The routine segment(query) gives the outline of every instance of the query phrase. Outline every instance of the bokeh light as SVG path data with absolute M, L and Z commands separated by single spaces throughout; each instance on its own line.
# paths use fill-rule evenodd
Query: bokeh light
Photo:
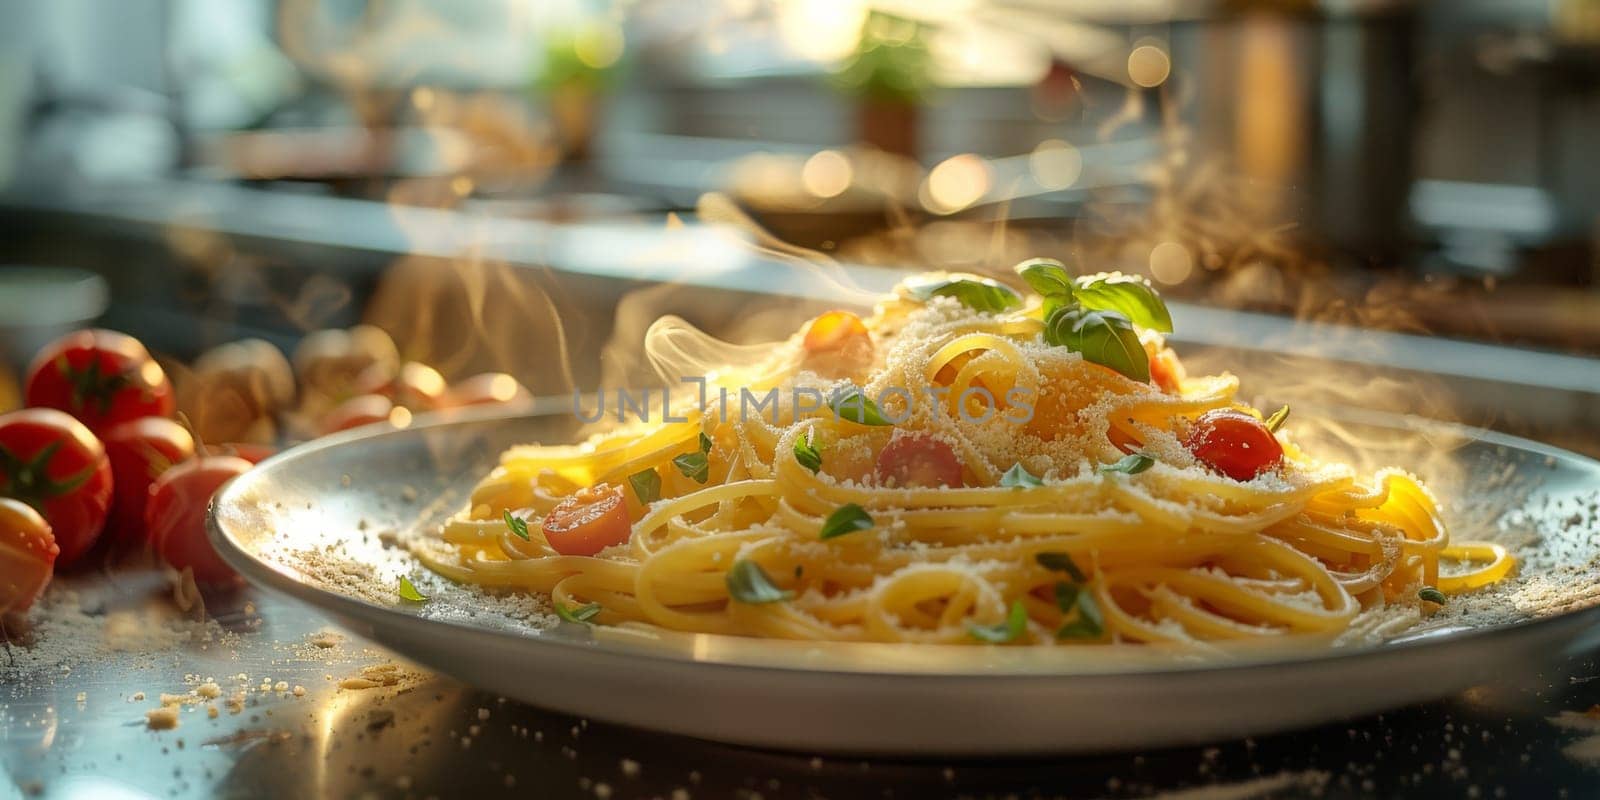
M 1039 143 L 1029 157 L 1029 165 L 1032 176 L 1039 185 L 1048 190 L 1061 190 L 1072 186 L 1080 177 L 1083 165 L 1081 153 L 1068 142 L 1058 139 L 1049 139 Z
M 803 185 L 809 193 L 822 198 L 831 198 L 839 195 L 849 188 L 853 179 L 853 169 L 849 161 L 843 154 L 833 150 L 824 150 L 810 157 L 803 166 L 801 176 Z
M 1153 88 L 1164 83 L 1170 75 L 1171 65 L 1170 57 L 1164 48 L 1155 44 L 1143 44 L 1134 48 L 1129 54 L 1127 67 L 1130 80 L 1136 85 L 1147 88 Z
M 830 62 L 845 58 L 853 52 L 868 14 L 866 4 L 857 0 L 788 0 L 777 6 L 778 32 L 787 49 L 796 56 L 818 62 Z
M 954 213 L 970 206 L 984 197 L 991 187 L 992 177 L 989 165 L 980 157 L 971 153 L 954 156 L 935 166 L 928 176 L 922 188 L 922 201 L 929 210 L 941 214 Z
M 620 27 L 612 23 L 603 21 L 595 21 L 584 26 L 575 38 L 573 44 L 574 55 L 585 65 L 594 69 L 604 69 L 613 65 L 620 59 L 624 48 L 624 38 Z
M 1150 270 L 1156 281 L 1170 285 L 1181 283 L 1191 275 L 1194 265 L 1193 256 L 1185 246 L 1177 242 L 1168 241 L 1155 245 L 1150 254 L 1149 263 Z

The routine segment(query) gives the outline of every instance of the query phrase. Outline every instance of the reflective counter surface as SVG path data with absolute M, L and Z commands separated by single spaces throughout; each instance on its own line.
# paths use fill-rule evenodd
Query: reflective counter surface
M 419 670 L 336 628 L 302 606 L 252 589 L 206 598 L 209 614 L 182 610 L 173 587 L 157 572 L 120 570 L 58 580 L 27 630 L 11 630 L 10 656 L 0 656 L 0 795 L 59 797 L 441 797 L 708 798 L 1143 797 L 1148 796 L 1228 798 L 1324 796 L 1594 797 L 1600 791 L 1600 668 L 1592 656 L 1568 661 L 1558 672 L 1514 677 L 1443 702 L 1292 734 L 1137 754 L 980 762 L 867 760 L 748 750 L 581 720 L 516 703 Z M 165 702 L 177 709 L 175 729 L 153 729 L 146 717 Z

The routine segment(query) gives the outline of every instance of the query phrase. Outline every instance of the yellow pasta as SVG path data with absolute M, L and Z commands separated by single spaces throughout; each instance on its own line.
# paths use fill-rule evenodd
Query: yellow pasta
M 1048 320 L 1039 303 L 979 313 L 956 297 L 916 297 L 904 287 L 863 320 L 834 312 L 772 348 L 761 362 L 716 366 L 702 395 L 676 397 L 686 421 L 633 421 L 573 446 L 515 446 L 476 488 L 469 503 L 419 555 L 435 570 L 456 581 L 547 594 L 565 610 L 587 606 L 596 624 L 646 623 L 673 630 L 791 639 L 943 643 L 999 642 L 1078 645 L 1149 642 L 1188 644 L 1295 635 L 1332 639 L 1367 608 L 1423 604 L 1429 588 L 1452 594 L 1493 584 L 1514 570 L 1514 558 L 1498 544 L 1451 543 L 1433 497 L 1415 477 L 1395 468 L 1364 476 L 1343 465 L 1316 462 L 1279 433 L 1266 433 L 1284 455 L 1244 481 L 1193 452 L 1197 421 L 1224 408 L 1262 415 L 1237 403 L 1232 376 L 1186 377 L 1156 331 L 1137 331 L 1153 379 L 1136 380 L 1048 337 Z M 629 520 L 618 540 L 588 556 L 544 532 L 553 512 L 586 487 L 623 496 Z M 843 412 L 814 398 L 846 398 L 855 390 L 891 425 Z M 741 393 L 777 392 L 780 402 L 751 412 Z M 526 539 L 506 521 L 507 512 L 526 523 Z M 803 389 L 814 402 L 787 401 Z

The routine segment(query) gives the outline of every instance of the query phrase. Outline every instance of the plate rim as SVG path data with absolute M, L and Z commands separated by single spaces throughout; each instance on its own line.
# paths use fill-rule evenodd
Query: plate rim
M 1600 605 L 1558 612 L 1546 616 L 1452 631 L 1374 646 L 1270 648 L 1268 658 L 1238 654 L 1195 661 L 1169 658 L 1135 669 L 1063 672 L 980 669 L 961 671 L 917 671 L 894 668 L 855 670 L 823 665 L 712 659 L 586 637 L 528 636 L 456 620 L 425 617 L 394 607 L 381 605 L 294 578 L 236 541 L 223 523 L 221 509 L 284 464 L 332 448 L 381 439 L 421 435 L 420 431 L 498 422 L 509 423 L 553 416 L 555 410 L 509 413 L 495 409 L 464 409 L 398 429 L 381 422 L 334 434 L 281 451 L 224 486 L 207 505 L 207 539 L 227 563 L 253 583 L 311 606 L 378 627 L 373 617 L 442 634 L 514 640 L 532 647 L 565 647 L 571 654 L 638 659 L 679 666 L 805 674 L 818 677 L 911 679 L 949 681 L 1006 679 L 1010 681 L 1118 681 L 1146 676 L 1212 678 L 1308 664 L 1335 666 L 1343 663 L 1483 644 L 1487 640 L 1536 635 L 1561 626 L 1600 628 Z M 1600 474 L 1600 460 L 1551 445 L 1461 423 L 1371 409 L 1331 405 L 1323 408 L 1344 421 L 1394 428 L 1431 429 L 1529 453 L 1570 461 Z M 796 647 L 972 649 L 964 645 L 935 645 L 915 643 L 782 642 Z M 675 632 L 692 637 L 743 640 L 753 637 Z

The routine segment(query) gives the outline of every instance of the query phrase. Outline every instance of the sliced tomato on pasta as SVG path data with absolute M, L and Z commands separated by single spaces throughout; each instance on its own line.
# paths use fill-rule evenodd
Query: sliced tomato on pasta
M 558 503 L 545 518 L 541 528 L 551 548 L 564 555 L 591 556 L 609 546 L 626 542 L 631 532 L 631 523 L 628 517 L 621 487 L 603 483 L 579 491 Z
M 900 487 L 963 487 L 962 466 L 952 447 L 946 442 L 931 435 L 898 430 L 878 456 L 875 473 L 880 483 Z

